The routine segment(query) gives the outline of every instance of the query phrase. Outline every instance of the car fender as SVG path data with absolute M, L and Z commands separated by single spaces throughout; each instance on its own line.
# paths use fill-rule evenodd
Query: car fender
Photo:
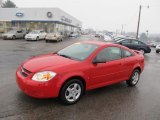
M 71 73 L 67 73 L 65 76 L 64 74 L 62 78 L 60 74 L 59 77 L 59 79 L 57 83 L 57 89 L 59 94 L 60 90 L 64 84 L 66 82 L 73 78 L 79 78 L 83 79 L 84 83 L 85 81 L 86 87 L 88 83 L 87 84 L 87 79 L 90 79 L 86 77 L 88 75 L 86 75 L 82 72 L 73 72 Z
M 141 63 L 136 63 L 133 67 L 133 72 L 136 68 L 140 68 L 141 72 L 142 72 L 143 69 L 141 65 L 139 64 Z

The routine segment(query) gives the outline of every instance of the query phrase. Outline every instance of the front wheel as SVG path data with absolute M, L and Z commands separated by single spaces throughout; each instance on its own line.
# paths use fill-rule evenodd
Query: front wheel
M 36 40 L 37 42 L 39 39 L 39 37 L 37 37 Z
M 140 75 L 140 71 L 137 69 L 135 70 L 134 70 L 129 80 L 126 81 L 126 82 L 128 85 L 129 86 L 133 87 L 134 86 L 138 83 Z
M 16 38 L 16 36 L 13 36 L 12 39 L 15 40 Z
M 64 84 L 61 90 L 60 95 L 60 97 L 59 95 L 61 101 L 65 104 L 72 105 L 70 104 L 74 104 L 79 101 L 84 91 L 84 86 L 82 82 L 83 81 L 81 81 L 77 79 L 73 79 Z

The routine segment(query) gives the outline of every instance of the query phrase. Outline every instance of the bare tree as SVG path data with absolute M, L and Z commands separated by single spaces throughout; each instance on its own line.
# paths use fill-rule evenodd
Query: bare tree
M 2 8 L 16 8 L 16 4 L 10 0 L 8 0 L 3 3 L 2 4 Z

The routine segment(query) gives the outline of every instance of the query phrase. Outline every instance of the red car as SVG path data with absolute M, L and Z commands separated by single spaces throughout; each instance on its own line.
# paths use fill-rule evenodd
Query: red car
M 140 74 L 144 68 L 144 56 L 140 52 L 132 50 L 126 47 L 116 44 L 99 42 L 97 41 L 83 41 L 85 42 L 76 43 L 69 46 L 63 49 L 56 53 L 34 57 L 26 61 L 20 66 L 16 72 L 16 77 L 17 83 L 23 92 L 30 96 L 38 98 L 46 98 L 59 97 L 63 103 L 68 104 L 74 104 L 79 100 L 86 90 L 89 90 L 105 86 L 124 81 L 130 86 L 135 86 L 139 80 Z

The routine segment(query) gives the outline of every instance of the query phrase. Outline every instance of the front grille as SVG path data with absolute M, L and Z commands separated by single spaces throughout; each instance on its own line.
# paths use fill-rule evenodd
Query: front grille
M 22 67 L 20 71 L 21 75 L 25 77 L 26 77 L 30 74 L 32 73 L 26 69 Z

